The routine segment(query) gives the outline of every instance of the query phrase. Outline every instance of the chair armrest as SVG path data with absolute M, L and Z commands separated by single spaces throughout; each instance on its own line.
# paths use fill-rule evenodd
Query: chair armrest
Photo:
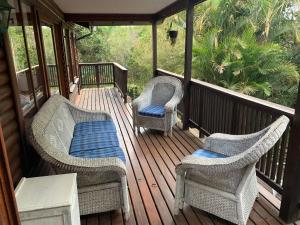
M 149 105 L 150 105 L 150 102 L 151 96 L 147 94 L 143 93 L 139 96 L 139 97 L 133 100 L 132 105 L 133 111 L 137 113 L 140 109 L 144 108 Z
M 109 113 L 102 111 L 93 111 L 79 108 L 71 104 L 68 104 L 70 111 L 75 122 L 76 123 L 87 121 L 100 120 L 112 120 L 111 116 Z
M 255 133 L 244 135 L 232 135 L 220 133 L 216 133 L 211 135 L 205 139 L 205 143 L 204 147 L 205 149 L 229 156 L 231 156 L 242 153 L 244 151 L 249 148 L 253 145 L 259 140 L 266 130 L 267 128 Z
M 118 173 L 121 177 L 126 175 L 126 167 L 122 160 L 116 157 L 100 158 L 86 158 L 74 157 L 70 155 L 67 155 L 63 154 L 63 156 L 57 156 L 55 157 L 57 161 L 56 160 L 55 166 L 63 170 L 66 170 L 70 172 L 74 172 L 84 174 L 97 173 L 101 173 L 111 171 Z
M 210 158 L 196 157 L 192 155 L 191 155 L 184 157 L 180 163 L 176 166 L 176 174 L 183 175 L 184 175 L 187 170 L 190 169 L 201 171 L 207 174 L 218 174 L 223 173 L 241 168 L 240 166 L 235 164 L 240 158 L 239 157 L 217 158 Z
M 175 108 L 180 102 L 181 101 L 181 97 L 175 96 L 174 96 L 164 105 L 166 106 L 164 106 L 167 113 L 172 113 L 175 109 Z

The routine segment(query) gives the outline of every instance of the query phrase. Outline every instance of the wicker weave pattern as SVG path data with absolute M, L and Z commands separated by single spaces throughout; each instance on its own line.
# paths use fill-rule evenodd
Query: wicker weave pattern
M 133 110 L 133 118 L 134 128 L 137 127 L 137 128 L 142 127 L 153 129 L 161 130 L 165 132 L 165 136 L 169 132 L 170 135 L 172 135 L 172 127 L 176 124 L 177 120 L 177 106 L 181 100 L 183 94 L 181 81 L 175 78 L 167 76 L 161 76 L 154 78 L 149 82 L 148 82 L 142 94 L 138 98 L 134 100 L 132 104 Z M 151 104 L 156 105 L 164 105 L 166 112 L 164 117 L 160 118 L 147 116 L 143 116 L 138 113 L 140 110 Z
M 122 207 L 127 219 L 129 215 L 129 211 L 128 190 L 126 176 L 126 166 L 120 159 L 115 157 L 107 158 L 81 158 L 70 156 L 68 153 L 74 127 L 76 123 L 84 121 L 111 119 L 110 115 L 104 112 L 96 112 L 80 109 L 70 103 L 68 100 L 61 96 L 55 95 L 49 99 L 35 116 L 31 125 L 29 139 L 33 146 L 43 159 L 51 164 L 54 170 L 58 173 L 69 173 L 73 172 L 78 173 L 79 201 L 81 215 L 89 214 L 117 209 Z M 118 184 L 113 186 L 110 184 Z
M 258 193 L 255 166 L 256 162 L 275 145 L 285 130 L 289 121 L 286 116 L 281 116 L 271 125 L 259 132 L 247 135 L 214 134 L 207 138 L 205 144 L 205 149 L 220 153 L 230 157 L 224 158 L 203 158 L 192 156 L 186 156 L 176 168 L 177 177 L 176 182 L 175 213 L 176 215 L 183 206 L 183 203 L 186 202 L 193 206 L 197 207 L 234 223 L 244 225 L 246 224 L 251 210 Z

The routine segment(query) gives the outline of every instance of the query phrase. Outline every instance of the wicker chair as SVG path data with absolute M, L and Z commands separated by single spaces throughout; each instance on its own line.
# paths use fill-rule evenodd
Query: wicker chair
M 74 127 L 76 123 L 87 121 L 107 120 L 111 119 L 110 115 L 104 112 L 97 112 L 80 109 L 70 103 L 68 100 L 61 96 L 55 95 L 49 99 L 35 116 L 31 125 L 31 131 L 29 135 L 29 139 L 33 146 L 44 160 L 50 163 L 56 173 L 77 173 L 78 194 L 80 211 L 81 215 L 91 214 L 123 208 L 127 220 L 129 216 L 129 208 L 128 191 L 126 173 L 126 168 L 124 162 L 120 159 L 116 157 L 98 158 L 82 158 L 69 155 L 69 149 L 73 135 Z
M 164 131 L 164 135 L 167 136 L 168 132 L 172 136 L 172 127 L 176 124 L 177 120 L 177 106 L 181 100 L 183 94 L 181 81 L 175 78 L 168 76 L 160 76 L 152 79 L 147 84 L 142 94 L 138 98 L 134 100 L 132 104 L 133 110 L 133 121 L 134 129 L 142 127 Z M 161 116 L 146 115 L 141 113 L 141 110 L 153 105 L 158 106 L 162 108 L 162 112 Z
M 268 152 L 275 144 L 279 139 L 285 130 L 289 121 L 286 116 L 282 116 L 268 127 L 256 133 L 245 135 L 214 134 L 208 137 L 205 142 L 205 149 L 213 152 L 213 154 L 222 154 L 225 158 L 212 158 L 196 157 L 192 155 L 186 156 L 176 168 L 176 187 L 175 206 L 174 213 L 178 215 L 179 209 L 183 209 L 184 201 L 188 204 L 236 224 L 245 225 L 247 221 L 258 192 L 255 165 L 262 155 Z

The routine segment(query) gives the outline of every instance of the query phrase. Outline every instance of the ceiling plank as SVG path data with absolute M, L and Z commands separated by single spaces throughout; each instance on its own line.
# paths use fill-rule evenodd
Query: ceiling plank
M 75 22 L 124 22 L 126 21 L 130 23 L 133 22 L 149 22 L 153 21 L 154 15 L 152 14 L 87 14 L 65 13 L 65 19 L 66 21 Z

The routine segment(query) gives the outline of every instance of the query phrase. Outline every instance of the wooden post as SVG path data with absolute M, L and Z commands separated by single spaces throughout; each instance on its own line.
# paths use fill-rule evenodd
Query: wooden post
M 283 183 L 283 191 L 280 212 L 280 217 L 284 220 L 289 223 L 298 219 L 300 197 L 300 141 L 299 137 L 300 129 L 300 85 L 299 83 L 298 91 L 298 95 L 295 110 L 295 114 L 291 130 L 289 142 L 289 149 L 288 147 L 286 166 Z
M 57 69 L 59 76 L 59 81 L 61 89 L 61 94 L 68 99 L 69 99 L 69 84 L 67 68 L 66 62 L 66 58 L 64 45 L 63 28 L 62 23 L 58 24 L 54 24 L 55 46 L 57 62 Z
M 157 65 L 157 25 L 156 21 L 153 21 L 152 26 L 152 52 L 153 68 L 153 77 L 157 76 L 156 75 Z
M 184 104 L 183 121 L 183 129 L 187 130 L 189 126 L 190 108 L 190 84 L 192 69 L 192 58 L 193 36 L 193 24 L 194 6 L 190 0 L 187 2 L 186 19 L 186 27 L 185 48 L 185 54 L 184 75 L 184 95 L 183 100 Z

